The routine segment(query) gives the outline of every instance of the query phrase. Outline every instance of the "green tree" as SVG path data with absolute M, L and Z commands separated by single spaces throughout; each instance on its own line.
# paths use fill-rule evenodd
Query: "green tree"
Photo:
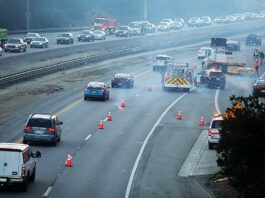
M 258 98 L 250 96 L 248 97 L 239 97 L 231 96 L 230 99 L 232 103 L 232 107 L 227 109 L 222 124 L 221 137 L 219 147 L 217 148 L 218 158 L 217 163 L 228 177 L 231 178 L 231 184 L 241 193 L 242 197 L 265 197 L 264 184 L 265 186 L 265 104 L 260 102 Z

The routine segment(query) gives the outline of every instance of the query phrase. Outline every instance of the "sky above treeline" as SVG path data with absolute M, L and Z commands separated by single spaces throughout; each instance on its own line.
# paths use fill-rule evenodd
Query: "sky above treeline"
M 64 0 L 29 0 L 30 20 L 30 24 L 32 28 L 63 27 L 71 25 L 74 26 L 81 26 L 90 24 L 95 16 L 109 16 L 115 18 L 121 23 L 126 23 L 135 20 L 142 20 L 144 16 L 144 8 L 145 0 Z M 212 17 L 219 16 L 241 12 L 256 12 L 261 10 L 265 10 L 265 0 L 186 0 L 182 1 L 178 0 L 146 0 L 147 4 L 147 12 L 148 20 L 157 23 L 162 18 L 176 18 L 181 17 L 185 19 L 194 16 L 203 16 L 208 15 Z M 9 29 L 22 29 L 26 27 L 27 5 L 27 0 L 0 0 L 0 5 L 1 9 L 0 16 L 0 27 L 6 27 Z

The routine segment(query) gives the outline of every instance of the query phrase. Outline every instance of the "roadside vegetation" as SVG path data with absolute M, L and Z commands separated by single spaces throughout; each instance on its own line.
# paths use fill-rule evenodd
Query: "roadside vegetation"
M 230 98 L 232 106 L 226 110 L 222 126 L 220 144 L 217 149 L 218 157 L 217 161 L 218 165 L 222 170 L 222 177 L 227 179 L 230 183 L 238 192 L 238 196 L 243 198 L 254 197 L 258 198 L 265 197 L 264 185 L 265 183 L 265 110 L 265 104 L 260 102 L 258 98 L 250 96 L 248 97 L 239 97 L 231 96 Z

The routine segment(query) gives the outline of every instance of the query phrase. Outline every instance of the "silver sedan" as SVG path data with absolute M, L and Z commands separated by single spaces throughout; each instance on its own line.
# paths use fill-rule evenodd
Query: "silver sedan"
M 95 30 L 94 33 L 94 39 L 97 40 L 105 40 L 106 38 L 106 33 L 103 31 L 99 30 Z

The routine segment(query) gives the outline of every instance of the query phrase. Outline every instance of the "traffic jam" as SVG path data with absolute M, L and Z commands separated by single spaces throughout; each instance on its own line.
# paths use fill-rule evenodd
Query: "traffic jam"
M 181 59 L 177 53 L 169 53 L 165 50 L 155 51 L 152 55 L 153 61 L 147 61 L 148 69 L 141 73 L 119 68 L 110 72 L 111 78 L 103 76 L 99 77 L 95 74 L 91 81 L 79 80 L 82 86 L 78 87 L 78 98 L 71 101 L 67 107 L 60 106 L 56 107 L 56 111 L 39 111 L 39 107 L 26 113 L 24 125 L 18 140 L 14 142 L 0 142 L 0 188 L 4 193 L 0 193 L 0 197 L 19 197 L 21 192 L 33 192 L 36 184 L 43 185 L 42 192 L 34 192 L 33 197 L 40 197 L 38 193 L 43 197 L 62 197 L 63 191 L 55 190 L 64 187 L 67 193 L 71 185 L 78 186 L 77 180 L 81 182 L 79 188 L 84 187 L 82 179 L 75 178 L 75 170 L 80 175 L 84 174 L 87 178 L 98 182 L 92 174 L 87 176 L 78 157 L 78 152 L 82 153 L 82 148 L 88 146 L 88 141 L 98 138 L 90 131 L 94 131 L 102 137 L 113 123 L 125 122 L 127 118 L 126 112 L 130 114 L 128 109 L 139 111 L 133 123 L 126 123 L 127 129 L 121 128 L 118 123 L 112 130 L 117 131 L 116 138 L 126 135 L 126 130 L 131 130 L 142 122 L 149 123 L 148 119 L 152 120 L 151 136 L 167 113 L 171 113 L 168 108 L 160 118 L 157 113 L 152 111 L 152 105 L 147 105 L 148 117 L 141 117 L 145 110 L 132 105 L 144 94 L 162 103 L 160 96 L 174 100 L 179 97 L 171 107 L 184 97 L 192 97 L 193 94 L 214 92 L 219 94 L 230 89 L 238 79 L 252 82 L 250 94 L 262 101 L 265 93 L 264 54 L 262 50 L 263 37 L 258 31 L 254 33 L 250 31 L 237 39 L 235 36 L 209 37 L 205 43 L 195 46 L 190 53 L 193 58 Z M 212 19 L 210 16 L 184 18 L 164 18 L 156 25 L 146 20 L 121 23 L 109 17 L 96 17 L 91 27 L 78 31 L 70 31 L 58 32 L 57 37 L 50 40 L 48 33 L 39 31 L 28 32 L 22 37 L 15 33 L 9 34 L 5 28 L 0 28 L 0 36 L 1 42 L 0 55 L 3 60 L 13 52 L 28 52 L 28 48 L 32 48 L 29 54 L 37 48 L 49 50 L 52 41 L 52 45 L 69 47 L 81 44 L 105 42 L 111 39 L 118 40 L 126 38 L 131 39 L 159 34 L 165 35 L 182 30 L 198 29 L 242 23 L 251 21 L 264 22 L 265 16 L 265 10 L 257 13 L 248 12 L 223 16 L 217 16 Z M 116 145 L 114 148 L 108 144 L 114 138 L 107 134 L 108 138 L 100 141 L 100 145 L 95 146 L 98 150 L 98 155 L 115 150 L 123 146 L 128 153 L 121 157 L 117 155 L 109 156 L 111 163 L 124 160 L 131 155 L 135 158 L 129 167 L 116 167 L 111 170 L 115 174 L 116 168 L 126 175 L 126 183 L 122 184 L 115 180 L 109 182 L 127 186 L 125 194 L 123 189 L 122 194 L 115 194 L 111 189 L 109 194 L 93 192 L 92 197 L 124 197 L 132 197 L 132 185 L 139 181 L 135 179 L 140 173 L 136 174 L 137 167 L 147 166 L 139 163 L 145 148 L 150 149 L 147 145 L 149 138 L 144 139 L 136 138 L 137 154 L 129 152 L 133 145 Z M 220 132 L 225 113 L 216 108 L 220 111 L 209 111 L 210 119 L 202 109 L 196 122 L 197 128 L 207 130 L 207 152 L 214 152 L 218 146 L 221 136 Z M 185 111 L 186 105 L 179 104 L 175 110 L 174 123 L 181 122 L 192 122 Z M 74 144 L 81 133 L 74 130 L 81 129 L 81 125 L 88 125 L 89 135 L 85 137 L 85 143 L 74 145 L 76 152 L 68 148 L 66 144 Z M 56 178 L 53 183 L 45 186 L 45 173 L 40 173 L 39 163 L 45 163 L 49 168 L 58 170 L 53 170 L 48 175 Z M 71 111 L 81 102 L 85 106 L 71 113 L 79 121 L 74 128 L 70 123 L 72 118 L 64 117 L 64 112 Z M 55 152 L 59 148 L 65 152 L 60 158 L 59 166 L 57 157 L 50 157 L 50 162 L 46 160 L 45 154 Z M 105 168 L 99 178 L 104 177 L 108 164 L 98 165 L 96 156 L 90 163 L 94 165 L 92 171 L 98 166 Z M 141 83 L 139 79 L 146 72 L 151 76 L 144 78 L 143 88 L 139 89 Z M 98 119 L 96 126 L 92 125 L 89 117 L 94 115 Z M 17 193 L 12 196 L 13 186 L 20 188 Z M 86 151 L 89 156 L 93 155 L 91 150 L 92 144 Z M 61 178 L 67 178 L 67 185 L 64 186 Z M 70 132 L 75 131 L 76 135 L 69 137 Z M 97 108 L 106 111 L 104 116 Z M 148 100 L 144 98 L 140 103 L 144 103 Z M 208 103 L 213 106 L 219 102 L 217 98 L 215 104 Z M 64 197 L 72 197 L 72 192 Z M 161 109 L 166 109 L 166 105 L 162 105 Z M 146 197 L 138 194 L 134 197 Z M 127 57 L 130 65 L 131 57 Z M 65 176 L 66 171 L 71 176 Z M 85 197 L 80 194 L 75 197 Z M 81 120 L 87 116 L 86 121 Z M 159 119 L 154 125 L 153 121 Z M 103 149 L 104 144 L 109 145 Z M 155 197 L 166 197 L 163 195 Z M 41 177 L 40 182 L 36 181 Z M 30 193 L 21 195 L 27 196 Z M 150 96 L 154 93 L 158 95 Z M 205 98 L 203 103 L 207 103 Z M 131 134 L 130 139 L 134 139 Z M 182 48 L 187 51 L 190 49 Z

